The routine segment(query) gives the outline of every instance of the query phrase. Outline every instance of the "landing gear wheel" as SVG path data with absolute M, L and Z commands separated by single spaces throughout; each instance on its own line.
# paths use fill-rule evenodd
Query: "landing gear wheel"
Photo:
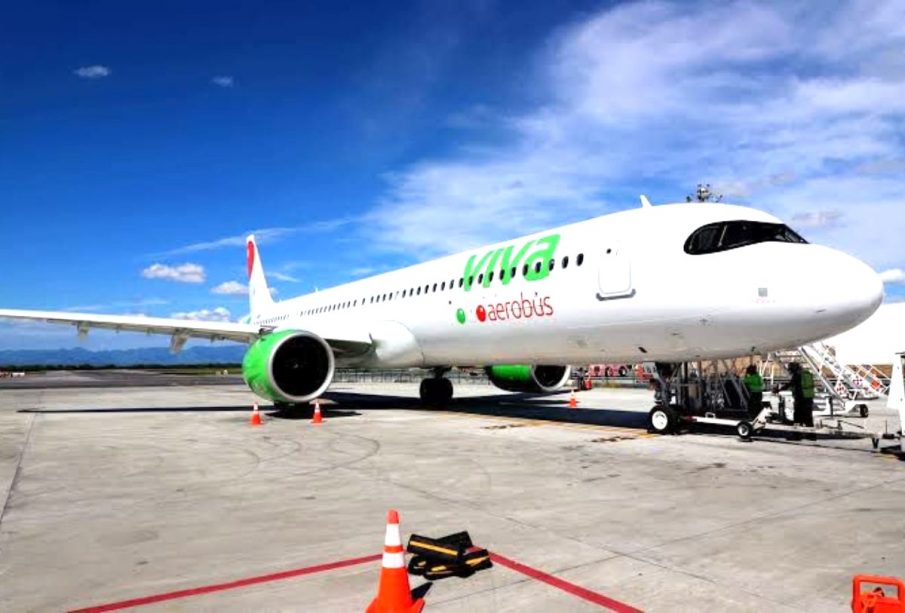
M 869 410 L 867 405 L 865 404 L 860 404 L 859 407 L 859 413 L 860 417 L 865 418 L 869 417 Z
M 736 428 L 738 436 L 743 440 L 750 440 L 753 430 L 752 424 L 747 421 L 741 421 L 737 424 Z
M 449 379 L 443 378 L 438 380 L 440 383 L 439 387 L 441 394 L 441 403 L 444 407 L 450 402 L 453 396 L 453 384 Z
M 419 389 L 419 394 L 423 403 L 430 406 L 445 407 L 453 397 L 453 389 L 452 382 L 444 378 L 429 378 L 422 380 Z
M 665 408 L 658 406 L 652 409 L 649 413 L 649 431 L 654 433 L 663 434 L 667 434 L 675 432 L 678 420 L 675 411 L 670 408 Z

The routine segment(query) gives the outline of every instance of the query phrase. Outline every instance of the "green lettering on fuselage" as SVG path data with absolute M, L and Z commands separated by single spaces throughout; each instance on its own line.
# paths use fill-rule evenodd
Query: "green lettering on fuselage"
M 513 246 L 509 246 L 503 251 L 501 265 L 501 280 L 504 285 L 509 283 L 513 277 L 512 272 L 514 268 L 517 271 L 519 264 L 529 248 L 535 241 L 529 241 L 518 251 L 514 259 L 510 260 L 511 255 L 513 250 Z
M 524 263 L 528 266 L 527 272 L 523 277 L 528 281 L 535 281 L 545 278 L 549 273 L 549 260 L 553 259 L 560 239 L 560 234 L 552 234 L 536 241 L 531 240 L 522 245 L 513 258 L 514 245 L 487 252 L 478 260 L 476 255 L 471 255 L 466 263 L 463 275 L 463 288 L 467 291 L 471 291 L 473 279 L 483 272 L 484 276 L 482 283 L 483 287 L 489 287 L 491 283 L 490 274 L 497 270 L 501 273 L 499 278 L 505 286 L 511 281 L 513 268 L 518 272 L 518 266 L 532 246 L 536 247 Z M 537 268 L 537 262 L 542 263 Z
M 478 262 L 476 266 L 474 263 L 477 255 L 472 255 L 466 264 L 465 269 L 463 274 L 465 291 L 470 291 L 473 279 L 477 276 L 479 272 L 485 265 L 488 259 L 494 252 L 487 252 Z

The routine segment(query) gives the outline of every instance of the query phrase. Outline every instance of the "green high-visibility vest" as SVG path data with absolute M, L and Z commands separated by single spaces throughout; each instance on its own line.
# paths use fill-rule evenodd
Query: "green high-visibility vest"
M 814 385 L 814 378 L 812 372 L 803 369 L 800 374 L 801 380 L 802 397 L 808 399 L 813 399 L 815 394 Z
M 752 374 L 747 374 L 744 378 L 744 383 L 750 393 L 762 393 L 764 389 L 764 385 L 762 377 L 757 372 Z

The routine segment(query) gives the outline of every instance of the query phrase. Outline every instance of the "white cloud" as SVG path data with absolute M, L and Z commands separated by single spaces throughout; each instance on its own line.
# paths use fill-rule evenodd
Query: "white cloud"
M 896 265 L 905 223 L 905 176 L 896 160 L 902 160 L 901 134 L 905 126 L 905 71 L 894 58 L 901 56 L 905 34 L 905 2 L 854 0 L 840 3 L 667 2 L 657 1 L 627 3 L 600 11 L 557 31 L 524 78 L 532 83 L 537 105 L 512 115 L 501 111 L 493 141 L 481 140 L 479 131 L 448 157 L 423 160 L 388 177 L 388 191 L 369 216 L 365 237 L 383 249 L 410 253 L 418 259 L 636 205 L 635 191 L 670 190 L 660 201 L 681 201 L 697 182 L 710 181 L 718 192 L 801 222 L 813 240 L 846 249 L 877 267 Z
M 900 284 L 905 283 L 905 270 L 898 268 L 894 268 L 885 270 L 878 274 L 884 283 L 891 283 Z
M 164 279 L 178 282 L 189 283 L 203 283 L 205 280 L 205 271 L 202 265 L 191 263 L 187 263 L 175 266 L 156 263 L 142 270 L 141 275 L 146 278 L 153 279 Z
M 213 321 L 226 322 L 230 321 L 231 314 L 229 310 L 224 307 L 217 307 L 213 309 L 203 309 L 187 312 L 178 312 L 170 314 L 172 318 L 179 319 L 202 321 Z
M 283 272 L 275 271 L 271 271 L 266 271 L 266 275 L 271 278 L 281 281 L 294 283 L 299 282 L 298 278 L 292 275 Z
M 234 296 L 247 295 L 248 291 L 247 285 L 236 281 L 226 281 L 212 288 L 211 292 L 215 294 L 230 295 Z
M 169 304 L 169 301 L 157 298 L 150 298 L 131 301 L 116 301 L 107 303 L 86 305 L 79 305 L 63 308 L 64 311 L 81 312 L 104 311 L 126 309 L 131 309 L 136 307 L 159 306 Z
M 110 75 L 111 71 L 108 67 L 101 65 L 82 66 L 72 72 L 80 78 L 91 79 L 98 79 L 106 77 Z
M 301 233 L 329 233 L 355 222 L 356 218 L 339 218 L 337 219 L 316 221 L 305 225 L 289 227 L 275 227 L 263 228 L 213 240 L 194 243 L 150 255 L 154 257 L 172 256 L 214 250 L 229 247 L 245 247 L 246 239 L 249 234 L 254 234 L 256 241 L 258 245 L 274 242 L 292 234 Z
M 211 83 L 220 87 L 225 88 L 230 88 L 234 86 L 235 82 L 234 77 L 225 75 L 221 76 L 216 76 L 211 79 Z
M 791 219 L 796 227 L 801 228 L 824 228 L 838 225 L 843 216 L 842 212 L 838 210 L 817 210 L 793 215 Z

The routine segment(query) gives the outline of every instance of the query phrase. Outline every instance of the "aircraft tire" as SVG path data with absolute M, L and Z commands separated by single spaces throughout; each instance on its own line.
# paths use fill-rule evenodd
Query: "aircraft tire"
M 419 389 L 419 395 L 422 402 L 426 405 L 436 407 L 445 407 L 449 402 L 453 395 L 453 389 L 452 382 L 445 378 L 427 378 L 422 380 Z
M 675 431 L 677 423 L 677 417 L 674 410 L 670 408 L 666 408 L 659 406 L 655 406 L 649 413 L 649 432 L 660 434 L 669 434 Z

